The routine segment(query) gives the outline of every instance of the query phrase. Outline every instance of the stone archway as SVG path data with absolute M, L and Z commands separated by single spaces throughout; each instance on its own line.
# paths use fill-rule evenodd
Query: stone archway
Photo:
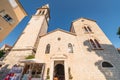
M 57 77 L 58 79 L 59 80 L 65 80 L 65 76 L 64 65 L 62 64 L 57 64 L 54 68 L 54 77 Z

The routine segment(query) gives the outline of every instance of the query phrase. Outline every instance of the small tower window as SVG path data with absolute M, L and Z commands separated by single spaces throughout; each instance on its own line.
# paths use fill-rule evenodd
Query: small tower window
M 45 12 L 45 11 L 43 9 L 42 14 L 43 16 Z
M 98 48 L 101 48 L 101 46 L 97 40 L 95 38 L 94 40 Z
M 83 27 L 85 32 L 90 33 L 92 33 L 92 29 L 87 25 L 83 25 L 85 26 Z
M 85 32 L 88 32 L 87 28 L 85 26 L 84 28 Z
M 90 31 L 88 32 L 92 32 L 91 28 L 88 26 L 87 29 Z
M 41 14 L 41 11 L 39 11 L 39 14 Z
M 93 48 L 97 48 L 93 40 L 91 39 L 90 38 L 90 42 Z
M 50 53 L 50 44 L 47 44 L 45 53 L 47 54 Z
M 0 32 L 2 30 L 1 26 L 0 28 Z
M 102 67 L 107 68 L 112 68 L 113 66 L 111 63 L 107 62 L 102 62 Z
M 69 53 L 73 53 L 73 47 L 71 43 L 69 43 L 68 46 L 68 51 Z
M 103 50 L 99 42 L 95 39 L 94 40 L 90 39 L 90 43 L 93 49 L 96 49 Z

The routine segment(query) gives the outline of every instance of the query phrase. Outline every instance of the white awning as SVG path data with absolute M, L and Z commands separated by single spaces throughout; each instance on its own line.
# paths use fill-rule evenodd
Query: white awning
M 6 64 L 4 62 L 0 61 L 0 65 Z
M 41 60 L 33 59 L 24 59 L 26 60 L 21 60 L 18 62 L 23 63 L 45 63 Z

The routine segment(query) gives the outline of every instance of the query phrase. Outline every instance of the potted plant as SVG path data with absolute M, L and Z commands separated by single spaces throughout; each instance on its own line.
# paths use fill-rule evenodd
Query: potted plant
M 47 70 L 47 75 L 46 80 L 50 80 L 49 71 L 49 67 Z
M 69 80 L 72 80 L 73 78 L 73 76 L 72 76 L 70 67 L 68 68 Z

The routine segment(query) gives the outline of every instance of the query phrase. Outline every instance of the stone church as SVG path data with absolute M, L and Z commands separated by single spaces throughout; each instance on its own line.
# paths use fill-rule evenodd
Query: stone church
M 96 21 L 90 19 L 84 18 L 80 18 L 72 22 L 71 25 L 70 31 L 66 31 L 61 29 L 57 29 L 51 32 L 47 32 L 49 19 L 50 19 L 50 14 L 49 5 L 45 5 L 38 9 L 37 9 L 36 13 L 32 16 L 26 27 L 14 45 L 12 49 L 8 55 L 4 60 L 3 62 L 5 63 L 3 67 L 7 65 L 7 69 L 11 69 L 15 64 L 19 64 L 23 66 L 23 69 L 21 75 L 22 75 L 21 80 L 25 80 L 24 77 L 26 76 L 30 78 L 32 79 L 30 80 L 120 80 L 120 65 L 119 58 L 120 60 L 120 55 L 118 52 L 104 33 L 97 24 Z M 24 58 L 30 55 L 35 55 L 35 58 L 29 59 Z

